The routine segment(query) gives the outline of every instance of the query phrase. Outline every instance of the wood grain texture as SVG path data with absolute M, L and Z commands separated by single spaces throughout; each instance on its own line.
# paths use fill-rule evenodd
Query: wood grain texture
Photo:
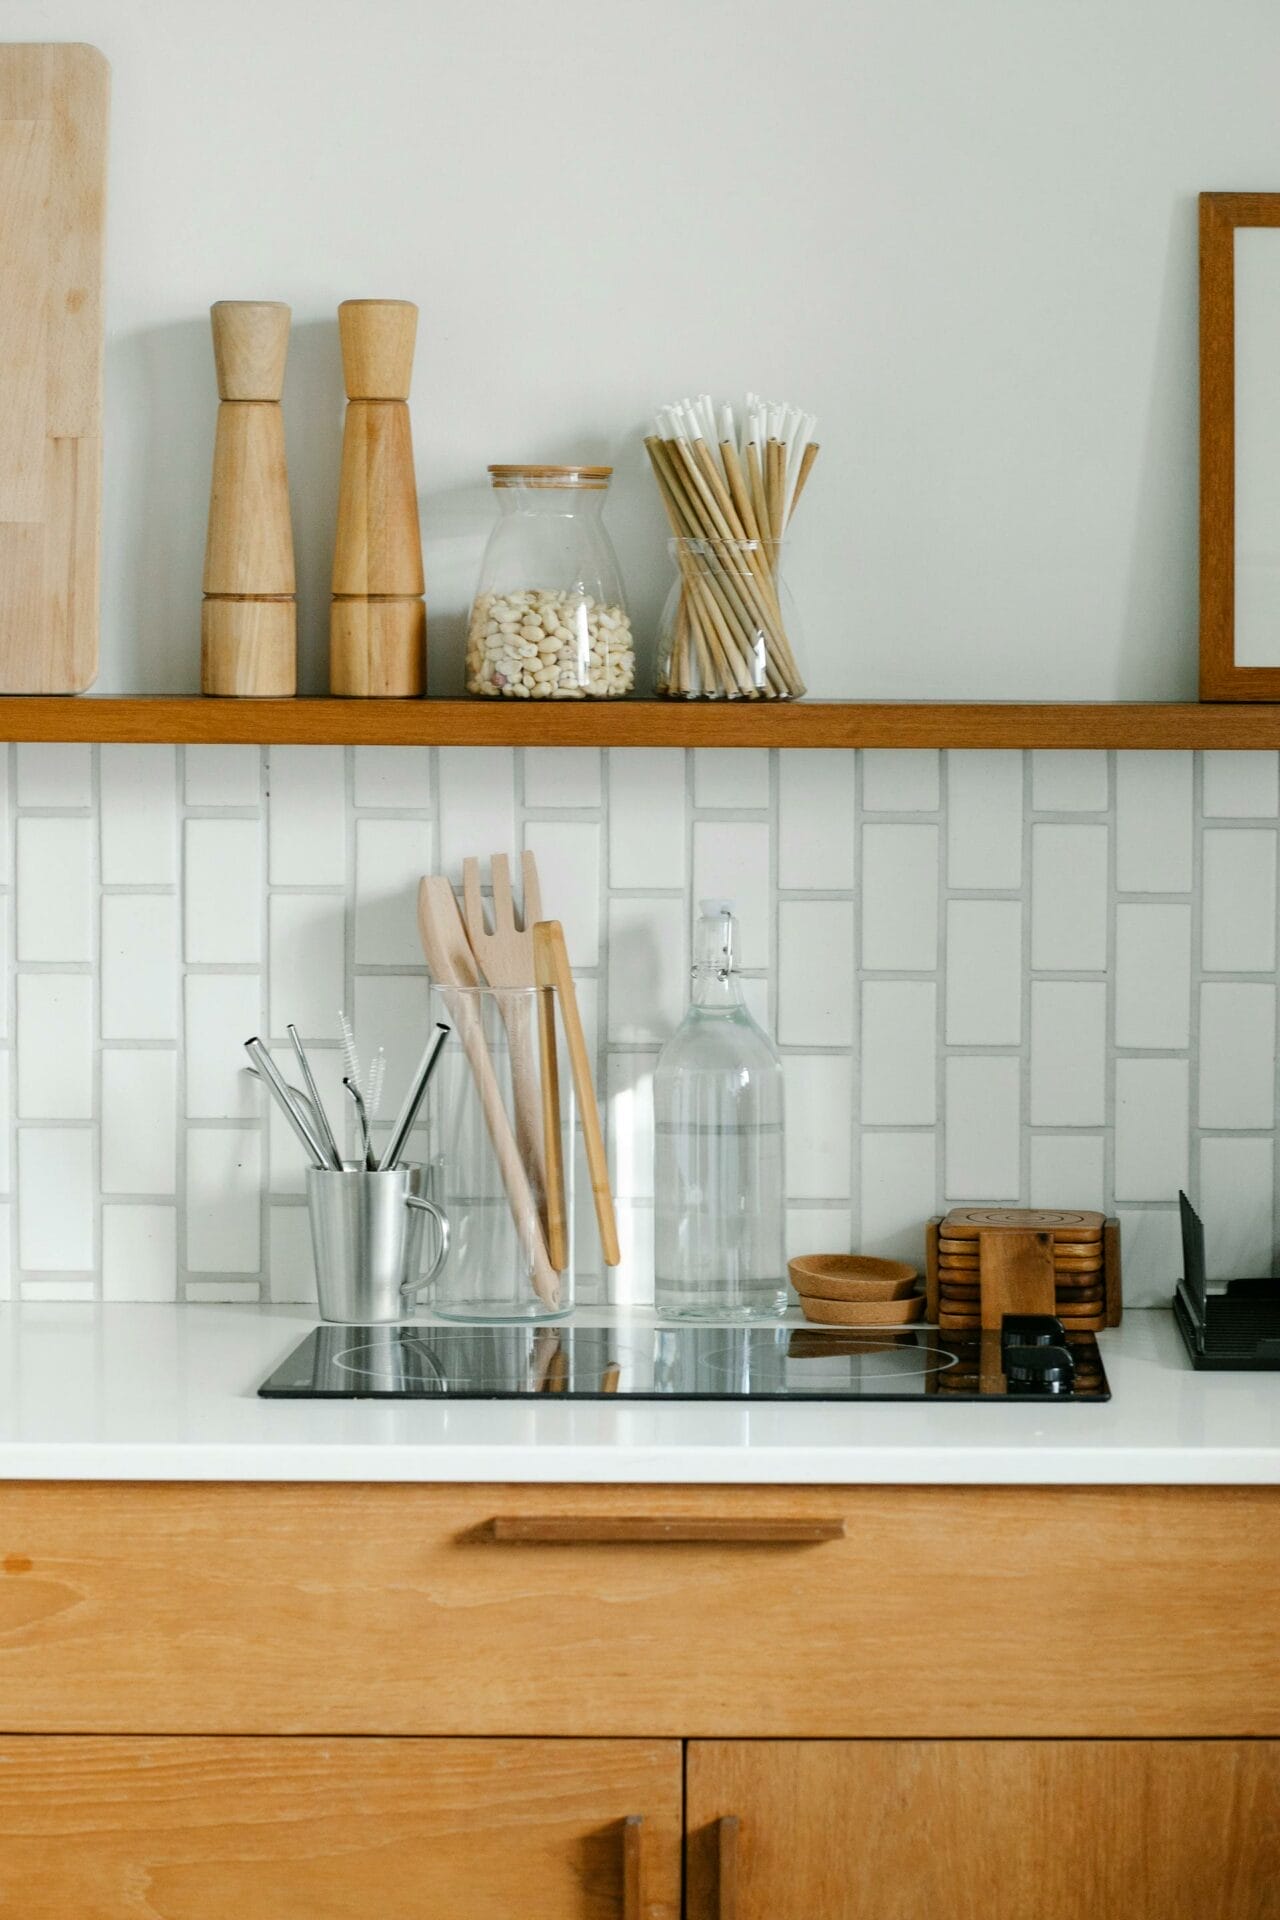
M 334 598 L 330 616 L 330 693 L 337 698 L 396 700 L 426 692 L 426 608 L 421 598 Z
M 292 597 L 243 599 L 209 597 L 203 601 L 201 620 L 202 693 L 209 696 L 267 698 L 289 696 L 296 684 L 296 603 Z
M 0 1741 L 0 1911 L 34 1920 L 123 1920 L 123 1916 L 164 1916 L 166 1920 L 347 1920 L 347 1916 L 454 1915 L 481 1920 L 617 1920 L 629 1887 L 628 1920 L 678 1920 L 680 1899 L 681 1750 L 678 1743 L 613 1741 L 173 1740 L 32 1738 Z M 642 1864 L 644 1899 L 634 1898 Z
M 109 69 L 101 54 L 87 45 L 0 45 L 0 492 L 0 694 L 79 693 L 97 673 L 103 327 L 101 293 L 105 203 Z
M 226 401 L 280 402 L 282 395 L 290 332 L 291 310 L 287 304 L 279 302 L 221 301 L 211 307 L 211 322 L 219 399 Z
M 68 702 L 53 700 L 0 701 L 0 737 L 12 740 L 313 744 L 785 747 L 797 749 L 922 746 L 965 748 L 1126 748 L 1131 750 L 1280 749 L 1280 705 L 1042 705 L 874 704 L 848 702 L 699 703 L 630 698 L 607 702 L 521 702 L 433 697 L 423 700 L 305 698 L 239 708 L 214 705 L 189 696 L 137 696 Z
M 292 1486 L 9 1483 L 0 1490 L 0 1732 L 723 1736 L 1280 1736 L 1280 1488 L 662 1488 L 604 1487 Z M 842 1519 L 845 1538 L 795 1550 L 731 1544 L 495 1545 L 494 1517 L 634 1517 L 656 1513 L 689 1520 Z M 529 1657 L 546 1621 L 555 1621 L 555 1660 Z M 1066 1649 L 1087 1649 L 1087 1686 L 1067 1672 Z
M 1234 237 L 1237 227 L 1280 227 L 1280 193 L 1201 194 L 1199 206 L 1200 276 L 1200 693 L 1204 700 L 1275 701 L 1280 694 L 1280 667 L 1238 666 L 1235 661 L 1235 430 L 1234 426 L 1235 344 Z
M 419 310 L 414 303 L 402 300 L 356 299 L 342 302 L 337 310 L 345 389 L 349 399 L 407 400 L 410 390 Z
M 1005 1314 L 1052 1315 L 1056 1304 L 1053 1246 L 1049 1233 L 996 1231 L 977 1235 L 980 1266 L 980 1317 L 983 1330 L 1000 1330 Z
M 1280 1914 L 1280 1747 L 1273 1743 L 1197 1742 L 694 1742 L 688 1751 L 689 1920 L 717 1920 L 716 1823 L 733 1814 L 740 1820 L 735 1891 L 737 1920 L 887 1920 L 935 1914 L 951 1920 L 1221 1920 L 1275 1920 Z

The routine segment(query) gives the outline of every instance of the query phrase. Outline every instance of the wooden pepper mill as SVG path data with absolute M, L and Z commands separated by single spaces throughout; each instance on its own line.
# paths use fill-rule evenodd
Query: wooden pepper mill
M 345 420 L 333 575 L 330 638 L 330 691 L 343 696 L 417 696 L 426 690 L 426 619 L 422 554 L 408 400 L 418 312 L 413 302 L 353 299 L 339 306 L 339 324 L 348 407 Z
M 291 315 L 284 303 L 224 301 L 210 308 L 220 407 L 217 424 L 203 582 L 202 641 L 202 691 L 207 695 L 251 697 L 292 696 L 296 690 L 296 586 L 281 398 Z

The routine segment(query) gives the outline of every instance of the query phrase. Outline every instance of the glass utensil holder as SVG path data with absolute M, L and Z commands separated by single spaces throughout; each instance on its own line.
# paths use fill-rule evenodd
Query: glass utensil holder
M 544 1077 L 547 1037 L 553 1061 L 557 1056 L 553 994 L 539 988 L 451 988 L 432 988 L 432 1017 L 449 1022 L 455 1036 L 443 1052 L 429 1091 L 430 1192 L 450 1218 L 449 1254 L 436 1279 L 431 1305 L 440 1317 L 468 1321 L 533 1321 L 557 1319 L 571 1312 L 574 1301 L 574 1149 L 576 1114 L 570 1076 L 563 1070 Z M 563 1248 L 557 1249 L 547 1200 L 559 1190 Z M 564 1265 L 551 1264 L 558 1250 Z

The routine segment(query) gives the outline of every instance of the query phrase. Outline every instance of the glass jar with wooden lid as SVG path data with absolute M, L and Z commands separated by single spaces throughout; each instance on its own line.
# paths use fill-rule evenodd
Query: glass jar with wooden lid
M 609 466 L 491 465 L 488 469 L 500 514 L 486 547 L 467 633 L 466 690 L 481 697 L 536 699 L 615 698 L 632 691 L 635 673 L 633 637 L 617 560 L 601 513 L 613 471 Z

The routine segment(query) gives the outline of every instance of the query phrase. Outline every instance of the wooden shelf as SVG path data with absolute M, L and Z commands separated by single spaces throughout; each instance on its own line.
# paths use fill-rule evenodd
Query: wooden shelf
M 0 697 L 0 739 L 27 741 L 432 745 L 868 747 L 1207 749 L 1222 748 L 1280 750 L 1280 704 L 861 703 L 808 700 L 792 703 L 689 703 L 636 699 L 607 703 L 514 703 L 464 699 L 346 700 L 327 698 L 258 701 L 175 697 Z

